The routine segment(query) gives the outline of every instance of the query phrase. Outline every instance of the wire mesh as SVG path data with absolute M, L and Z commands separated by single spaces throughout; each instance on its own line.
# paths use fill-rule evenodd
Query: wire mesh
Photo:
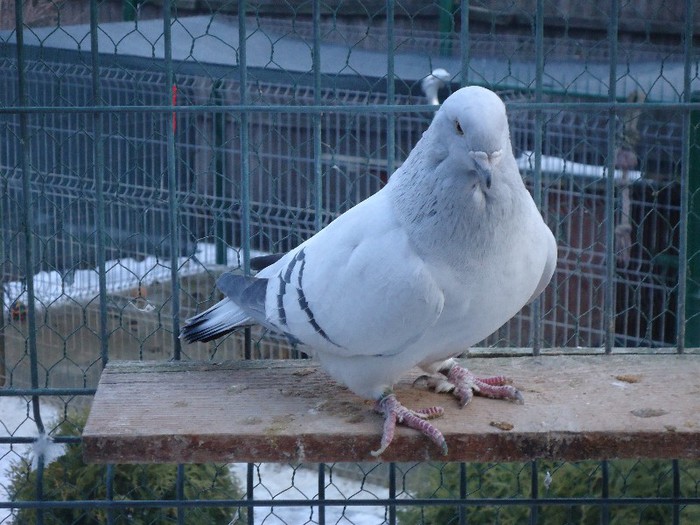
M 71 2 L 0 0 L 0 256 L 3 286 L 0 337 L 0 471 L 0 523 L 700 523 L 700 465 L 691 461 L 534 462 L 518 464 L 398 464 L 143 466 L 84 466 L 80 459 L 80 429 L 103 366 L 111 359 L 224 359 L 301 357 L 282 337 L 259 330 L 234 334 L 223 342 L 179 347 L 178 322 L 215 301 L 214 278 L 226 267 L 248 272 L 250 255 L 288 250 L 386 183 L 427 127 L 435 109 L 421 89 L 421 80 L 439 66 L 451 77 L 436 93 L 440 100 L 463 84 L 481 84 L 496 90 L 507 102 L 514 150 L 523 176 L 559 243 L 559 266 L 545 295 L 478 346 L 563 349 L 637 347 L 670 348 L 678 353 L 700 345 L 698 174 L 693 166 L 700 153 L 695 37 L 698 15 L 692 0 L 598 1 L 572 7 L 566 2 L 318 2 L 179 2 L 148 0 Z

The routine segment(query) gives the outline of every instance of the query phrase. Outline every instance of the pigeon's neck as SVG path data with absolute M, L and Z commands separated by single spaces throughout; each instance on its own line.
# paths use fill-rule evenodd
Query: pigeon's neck
M 478 261 L 478 253 L 488 254 L 488 246 L 498 237 L 504 243 L 512 228 L 512 222 L 517 221 L 529 196 L 519 176 L 513 160 L 512 170 L 507 168 L 504 173 L 497 173 L 489 190 L 475 185 L 473 179 L 460 171 L 459 167 L 450 165 L 450 159 L 435 149 L 435 155 L 411 155 L 392 177 L 389 188 L 397 215 L 419 252 L 428 259 L 436 258 L 451 262 L 463 268 L 466 260 Z M 502 162 L 510 162 L 510 158 L 504 158 Z
M 427 83 L 423 86 L 423 90 L 427 100 L 427 104 L 434 105 L 439 105 L 438 92 L 438 84 L 432 83 Z

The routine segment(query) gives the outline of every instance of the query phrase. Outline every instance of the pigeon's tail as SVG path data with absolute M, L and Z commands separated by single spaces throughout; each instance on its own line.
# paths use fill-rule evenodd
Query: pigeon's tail
M 197 341 L 206 342 L 220 337 L 230 332 L 239 327 L 254 324 L 254 321 L 237 305 L 230 298 L 226 298 L 207 310 L 185 321 L 185 324 L 180 333 L 180 338 L 190 343 Z

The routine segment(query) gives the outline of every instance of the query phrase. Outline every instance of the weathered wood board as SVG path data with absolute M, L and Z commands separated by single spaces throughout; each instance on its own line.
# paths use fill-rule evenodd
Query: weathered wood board
M 379 447 L 383 418 L 374 412 L 372 402 L 359 398 L 329 378 L 313 361 L 246 361 L 221 363 L 173 362 L 112 362 L 104 369 L 83 435 L 85 460 L 102 463 L 205 462 L 297 462 L 373 461 L 370 451 Z M 411 386 L 419 371 L 409 374 L 396 388 L 397 397 L 409 408 L 443 405 L 446 414 L 433 422 L 445 435 L 449 449 L 448 457 L 417 431 L 402 427 L 380 461 L 517 461 L 541 458 L 568 460 L 616 458 L 700 458 L 700 355 L 615 355 L 575 356 L 557 355 L 536 357 L 470 358 L 464 361 L 472 371 L 484 375 L 507 374 L 525 397 L 525 405 L 477 397 L 462 410 L 450 395 L 438 394 Z

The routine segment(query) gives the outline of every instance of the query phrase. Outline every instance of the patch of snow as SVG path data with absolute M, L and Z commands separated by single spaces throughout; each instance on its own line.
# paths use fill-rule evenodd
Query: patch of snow
M 95 268 L 76 270 L 71 277 L 70 282 L 58 271 L 40 272 L 34 276 L 35 305 L 38 310 L 59 304 L 78 301 L 88 302 L 99 296 L 99 271 Z M 109 293 L 124 291 L 159 282 L 168 282 L 171 278 L 170 260 L 149 256 L 141 260 L 129 258 L 111 260 L 106 262 L 106 288 Z M 216 257 L 216 245 L 206 243 L 198 243 L 194 256 L 180 257 L 178 261 L 178 276 L 189 276 L 202 273 L 209 267 L 215 265 Z M 4 284 L 5 303 L 7 309 L 14 301 L 27 302 L 26 284 L 21 281 L 11 281 Z M 228 266 L 241 266 L 242 251 L 238 249 L 227 248 L 225 260 L 236 263 Z M 251 251 L 251 257 L 264 255 L 264 252 Z
M 9 471 L 11 464 L 15 463 L 28 451 L 32 450 L 32 466 L 34 469 L 38 452 L 44 452 L 46 456 L 45 460 L 47 464 L 61 456 L 63 452 L 63 446 L 53 443 L 49 437 L 43 435 L 33 444 L 0 444 L 0 501 L 6 501 L 10 498 L 8 493 L 10 480 Z M 25 398 L 8 396 L 0 398 L 0 437 L 38 437 L 38 431 L 32 415 L 32 405 Z M 50 405 L 44 404 L 41 407 L 42 420 L 46 423 L 53 421 L 58 417 L 58 410 Z M 0 509 L 0 523 L 11 523 L 10 518 L 12 512 L 8 509 Z
M 254 498 L 259 500 L 280 499 L 309 500 L 309 506 L 276 506 L 271 508 L 259 507 L 254 508 L 254 524 L 259 525 L 285 525 L 318 523 L 318 471 L 281 464 L 255 464 L 254 478 Z M 388 488 L 359 480 L 340 477 L 334 473 L 331 480 L 331 474 L 326 470 L 325 485 L 325 499 L 360 499 L 389 498 Z M 327 523 L 363 525 L 379 525 L 387 523 L 388 512 L 385 506 L 377 506 L 337 507 L 325 506 L 325 517 Z M 244 488 L 247 477 L 247 464 L 230 464 L 231 471 Z

